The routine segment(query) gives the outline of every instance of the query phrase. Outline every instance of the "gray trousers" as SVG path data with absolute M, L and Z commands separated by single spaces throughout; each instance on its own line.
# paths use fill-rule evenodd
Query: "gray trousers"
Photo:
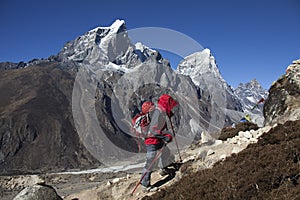
M 142 178 L 144 175 L 144 177 L 141 182 L 142 185 L 146 187 L 149 187 L 150 185 L 151 174 L 154 168 L 157 166 L 160 168 L 158 169 L 162 169 L 170 164 L 173 160 L 171 155 L 170 150 L 164 143 L 159 143 L 161 144 L 151 145 L 146 145 L 146 151 L 147 149 L 146 158 L 146 163 L 142 171 Z M 158 159 L 152 163 L 156 156 L 159 151 L 162 149 L 162 151 Z M 151 163 L 153 165 L 150 167 Z

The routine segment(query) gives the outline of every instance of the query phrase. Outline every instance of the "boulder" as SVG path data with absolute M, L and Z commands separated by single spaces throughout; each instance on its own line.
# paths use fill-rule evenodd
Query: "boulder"
M 52 186 L 47 185 L 43 184 L 45 185 L 34 185 L 26 188 L 21 191 L 13 200 L 62 200 L 62 198 L 58 195 L 56 191 Z

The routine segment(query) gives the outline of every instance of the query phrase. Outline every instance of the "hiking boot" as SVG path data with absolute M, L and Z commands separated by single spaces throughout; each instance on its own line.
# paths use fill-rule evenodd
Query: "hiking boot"
M 150 192 L 154 192 L 158 191 L 158 188 L 153 186 L 150 187 Z
M 160 169 L 159 172 L 160 175 L 163 176 L 168 175 L 172 172 L 168 169 Z
M 151 187 L 147 187 L 143 185 L 142 186 L 142 192 L 146 193 L 150 192 Z
M 158 188 L 156 187 L 151 186 L 145 187 L 147 186 L 142 185 L 142 192 L 146 193 L 150 192 L 154 192 L 158 190 Z

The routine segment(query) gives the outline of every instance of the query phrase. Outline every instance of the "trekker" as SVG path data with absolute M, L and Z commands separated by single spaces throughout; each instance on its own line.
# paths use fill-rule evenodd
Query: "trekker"
M 160 156 L 158 159 L 158 166 L 160 169 L 160 175 L 164 175 L 168 174 L 168 170 L 165 168 L 171 163 L 169 159 L 175 159 L 171 155 L 169 148 L 167 148 L 165 144 L 171 142 L 173 138 L 172 133 L 168 131 L 167 124 L 167 119 L 173 116 L 172 109 L 179 104 L 171 96 L 167 94 L 162 94 L 159 99 L 156 107 L 151 118 L 151 122 L 149 128 L 148 134 L 144 142 L 146 146 L 147 153 L 146 154 L 146 163 L 142 172 L 142 178 L 141 183 L 144 192 L 148 192 L 152 188 L 150 184 L 151 174 L 154 167 L 154 159 L 157 159 L 156 156 L 158 152 L 161 152 Z
M 242 122 L 251 122 L 251 118 L 250 115 L 246 114 L 245 117 L 244 117 L 239 121 Z

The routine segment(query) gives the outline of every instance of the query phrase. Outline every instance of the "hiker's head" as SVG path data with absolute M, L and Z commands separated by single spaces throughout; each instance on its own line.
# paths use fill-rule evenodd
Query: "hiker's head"
M 163 94 L 163 96 L 162 94 L 158 100 L 158 105 L 160 108 L 161 109 L 166 112 L 169 117 L 171 117 L 173 115 L 172 110 L 174 107 L 178 105 L 178 102 L 171 97 L 171 96 L 167 94 Z
M 154 103 L 150 101 L 147 101 L 143 103 L 142 106 L 142 113 L 145 114 L 152 111 L 153 109 L 154 111 Z

